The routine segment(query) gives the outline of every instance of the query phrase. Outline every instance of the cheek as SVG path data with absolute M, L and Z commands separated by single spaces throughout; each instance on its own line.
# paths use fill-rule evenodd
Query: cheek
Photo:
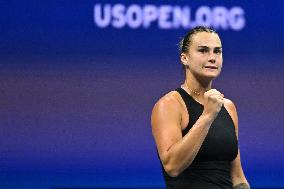
M 195 62 L 204 62 L 205 61 L 206 62 L 207 61 L 207 57 L 203 55 L 197 54 L 192 54 L 191 60 Z
M 219 55 L 218 60 L 222 65 L 223 59 L 223 58 L 224 57 L 220 56 Z
M 222 68 L 223 63 L 223 59 L 224 58 L 220 57 L 219 62 L 220 67 Z

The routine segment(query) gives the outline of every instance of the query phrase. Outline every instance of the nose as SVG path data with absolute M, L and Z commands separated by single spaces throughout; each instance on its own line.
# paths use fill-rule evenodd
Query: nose
M 216 61 L 216 54 L 215 56 L 214 52 L 210 52 L 209 55 L 209 57 L 208 62 L 213 63 L 217 62 Z
M 215 63 L 217 61 L 214 59 L 209 59 L 208 61 L 211 63 Z

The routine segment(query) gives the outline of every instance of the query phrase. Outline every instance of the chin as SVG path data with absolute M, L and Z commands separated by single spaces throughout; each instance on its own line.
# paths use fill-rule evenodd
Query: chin
M 213 79 L 218 77 L 220 75 L 218 74 L 208 74 L 206 75 L 205 76 L 205 77 L 212 78 L 213 78 Z
M 196 77 L 200 79 L 206 81 L 204 80 L 209 81 L 216 79 L 220 74 L 220 72 L 210 72 L 212 73 L 208 72 L 204 72 L 202 73 L 203 72 L 194 74 L 195 76 Z
M 204 78 L 204 80 L 206 80 L 210 81 L 215 79 L 219 76 L 219 72 L 218 74 L 212 74 L 214 73 L 210 74 L 205 74 L 200 77 Z
M 212 78 L 213 79 L 217 78 L 220 74 L 220 72 L 214 72 L 210 73 L 204 73 L 204 75 L 203 76 L 207 78 Z

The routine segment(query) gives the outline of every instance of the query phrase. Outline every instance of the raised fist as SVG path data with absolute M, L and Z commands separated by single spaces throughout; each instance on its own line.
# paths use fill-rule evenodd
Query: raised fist
M 211 116 L 215 119 L 217 116 L 224 102 L 224 95 L 215 89 L 211 89 L 204 93 L 205 102 L 204 105 L 204 109 L 203 113 Z

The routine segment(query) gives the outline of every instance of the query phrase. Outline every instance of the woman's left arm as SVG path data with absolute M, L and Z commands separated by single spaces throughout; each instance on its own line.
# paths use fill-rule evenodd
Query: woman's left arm
M 231 177 L 234 189 L 250 189 L 249 183 L 248 182 L 244 174 L 241 164 L 240 154 L 240 150 L 238 148 L 238 154 L 236 158 L 231 162 Z M 238 137 L 238 117 L 236 108 L 234 104 L 231 100 L 227 99 L 225 99 L 225 101 L 224 105 L 227 110 L 232 118 L 233 121 L 235 126 L 235 129 L 237 137 Z

